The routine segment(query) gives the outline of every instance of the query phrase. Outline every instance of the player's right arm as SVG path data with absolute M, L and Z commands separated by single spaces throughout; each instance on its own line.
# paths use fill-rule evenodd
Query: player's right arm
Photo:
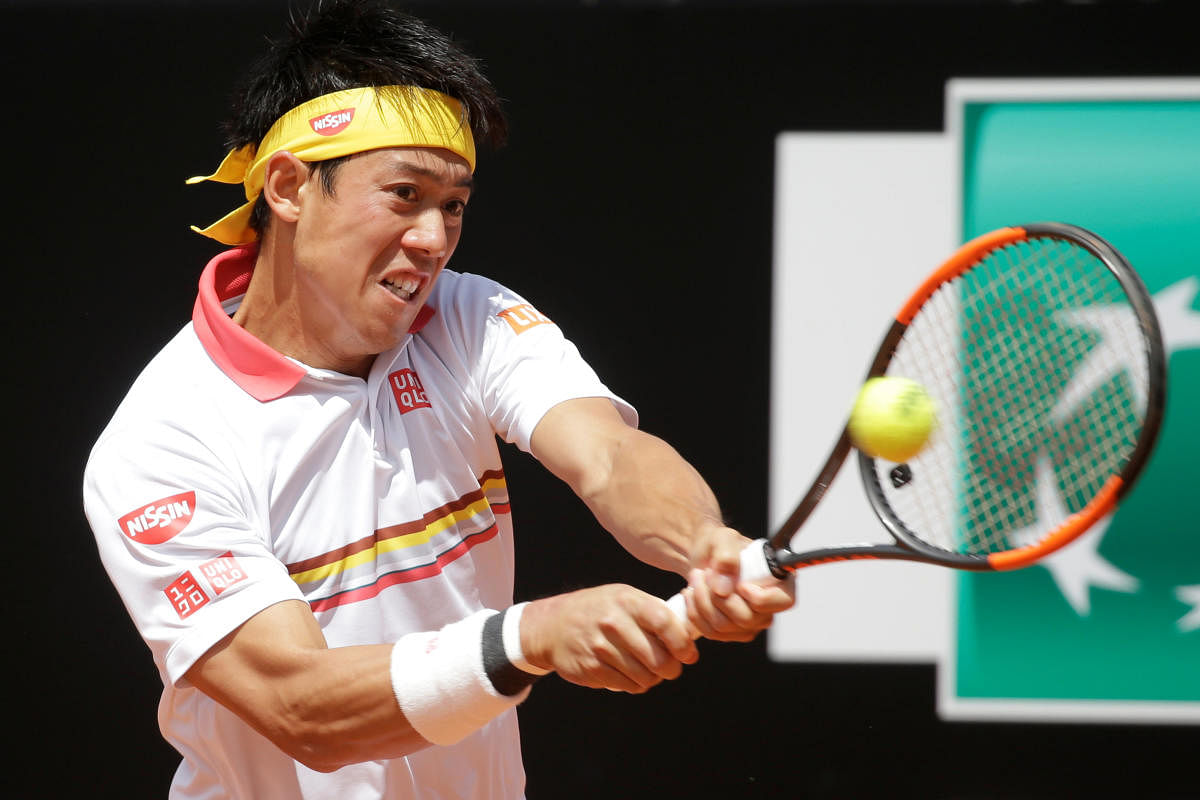
M 316 619 L 303 601 L 292 600 L 278 603 L 259 612 L 204 654 L 185 674 L 189 683 L 231 710 L 289 756 L 315 770 L 328 771 L 359 761 L 398 757 L 430 745 L 407 721 L 394 694 L 390 676 L 392 644 L 328 648 Z
M 418 673 L 435 667 L 420 656 L 411 663 L 395 663 L 398 647 L 389 644 L 328 648 L 315 618 L 303 601 L 284 601 L 262 610 L 204 654 L 185 674 L 191 684 L 231 710 L 289 756 L 317 771 L 331 771 L 356 762 L 399 757 L 427 746 L 434 740 L 468 731 L 473 722 L 431 719 L 429 709 L 419 711 L 423 720 L 415 727 L 403 711 L 411 685 L 435 694 L 439 689 L 416 674 L 397 685 L 396 670 Z M 656 598 L 627 586 L 610 584 L 527 603 L 520 618 L 520 639 L 525 660 L 537 668 L 556 672 L 569 681 L 590 687 L 638 693 L 679 675 L 684 664 L 696 660 L 695 646 L 680 622 Z M 433 699 L 434 715 L 458 702 L 491 702 L 490 698 L 442 697 Z M 496 702 L 498 712 L 524 698 Z

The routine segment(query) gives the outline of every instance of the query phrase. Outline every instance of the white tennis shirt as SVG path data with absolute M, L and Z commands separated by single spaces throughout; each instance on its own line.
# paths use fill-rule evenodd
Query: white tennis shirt
M 428 748 L 405 758 L 353 765 L 329 774 L 311 772 L 182 678 L 200 656 L 246 620 L 273 603 L 296 598 L 309 603 L 330 646 L 392 642 L 411 632 L 437 629 L 483 608 L 503 609 L 513 602 L 513 529 L 496 435 L 528 451 L 531 432 L 548 409 L 569 398 L 609 396 L 633 425 L 636 413 L 603 385 L 556 325 L 506 288 L 479 276 L 443 271 L 411 334 L 398 347 L 379 356 L 366 380 L 307 366 L 278 354 L 230 320 L 253 270 L 254 248 L 237 248 L 215 258 L 203 273 L 192 322 L 170 341 L 139 376 L 92 451 L 85 475 L 84 504 L 104 565 L 157 663 L 164 686 L 158 717 L 163 735 L 184 756 L 169 796 L 180 799 L 367 798 L 521 798 L 524 784 L 515 711 L 509 711 L 456 746 Z

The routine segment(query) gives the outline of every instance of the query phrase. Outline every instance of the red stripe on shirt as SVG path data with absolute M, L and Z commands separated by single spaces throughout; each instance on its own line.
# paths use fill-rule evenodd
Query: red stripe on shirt
M 314 613 L 357 602 L 374 598 L 384 589 L 395 585 L 417 581 L 440 574 L 445 566 L 461 557 L 476 545 L 489 541 L 498 534 L 498 527 L 494 524 L 488 528 L 466 537 L 451 548 L 436 556 L 434 561 L 428 564 L 420 565 L 381 575 L 371 584 L 342 592 L 329 597 L 310 601 L 310 606 Z

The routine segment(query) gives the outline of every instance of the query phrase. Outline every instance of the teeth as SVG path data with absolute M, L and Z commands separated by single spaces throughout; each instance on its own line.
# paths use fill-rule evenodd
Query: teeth
M 419 282 L 413 279 L 404 279 L 397 283 L 387 280 L 381 281 L 387 288 L 403 300 L 409 300 L 419 287 Z

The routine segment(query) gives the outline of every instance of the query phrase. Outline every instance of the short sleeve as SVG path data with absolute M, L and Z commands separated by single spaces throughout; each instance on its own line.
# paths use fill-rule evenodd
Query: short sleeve
M 456 311 L 460 316 L 465 336 L 479 347 L 472 355 L 472 379 L 479 393 L 479 400 L 494 429 L 502 439 L 528 452 L 533 431 L 547 411 L 565 400 L 587 397 L 604 397 L 612 400 L 625 420 L 632 425 L 637 426 L 637 410 L 607 387 L 554 322 L 525 299 L 494 281 L 471 275 L 461 275 L 456 290 Z
M 246 487 L 239 484 L 237 469 L 187 432 L 166 423 L 133 426 L 106 434 L 94 448 L 84 474 L 84 505 L 104 566 L 165 679 L 177 685 L 190 666 L 215 644 L 261 610 L 280 601 L 303 598 L 299 588 L 269 548 L 267 528 Z

